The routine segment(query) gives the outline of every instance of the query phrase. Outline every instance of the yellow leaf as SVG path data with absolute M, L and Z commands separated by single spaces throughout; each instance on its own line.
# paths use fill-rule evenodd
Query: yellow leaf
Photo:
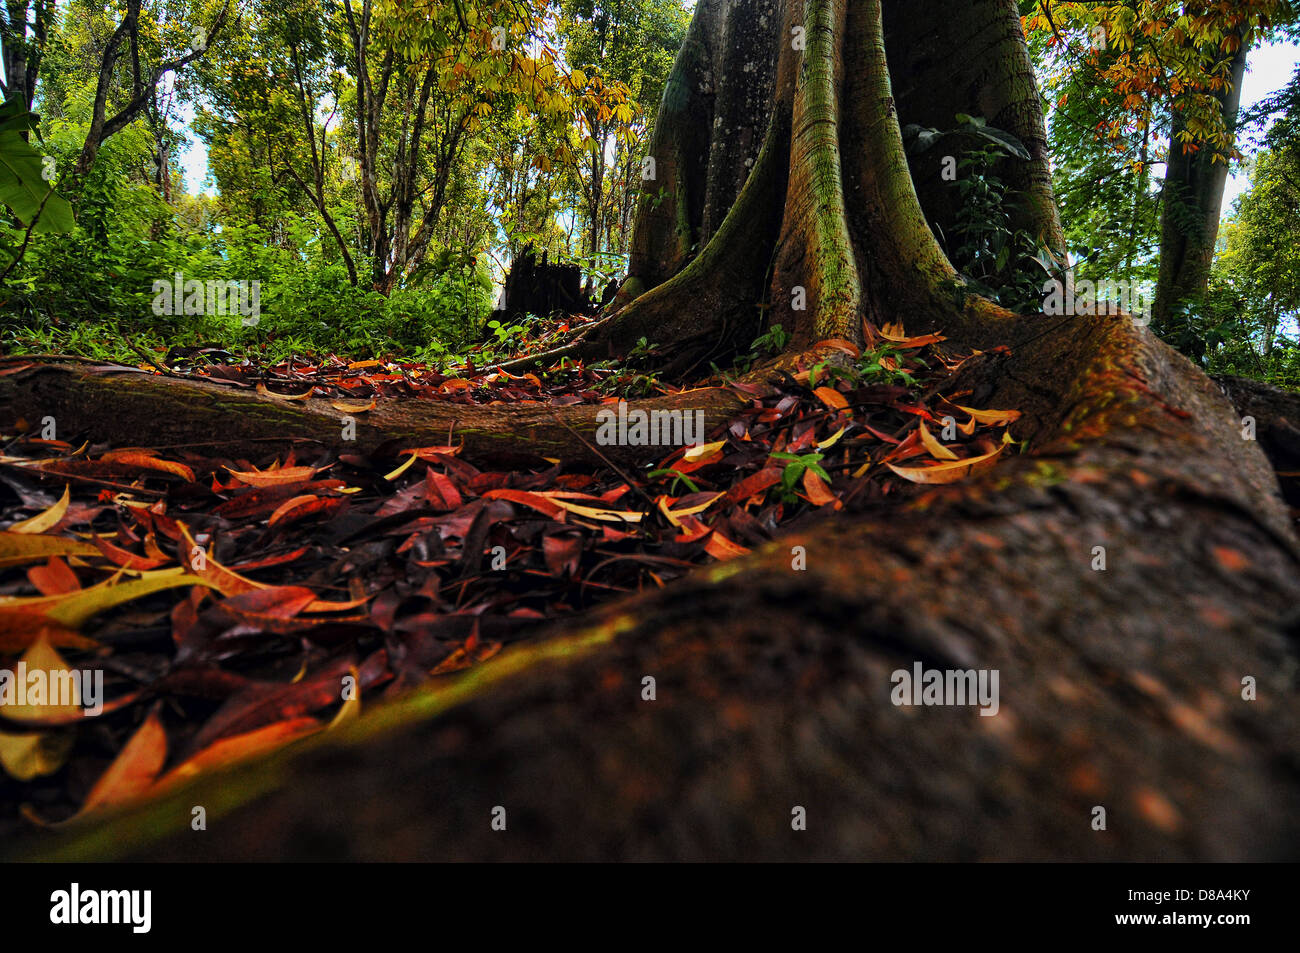
M 28 534 L 35 534 L 42 533 L 54 527 L 63 517 L 66 513 L 70 502 L 70 486 L 65 484 L 65 489 L 62 498 L 41 514 L 11 525 L 8 529 L 9 532 Z
M 348 671 L 352 679 L 352 695 L 345 700 L 328 725 L 326 730 L 332 730 L 359 717 L 361 708 L 359 673 L 356 667 L 352 666 Z
M 659 497 L 658 508 L 674 527 L 681 528 L 682 524 L 680 518 L 697 514 L 705 510 L 720 498 L 726 495 L 720 492 L 701 504 L 677 509 L 670 509 L 668 505 L 668 497 Z
M 72 670 L 43 634 L 22 656 L 5 690 L 5 716 L 7 720 L 19 723 L 82 715 L 80 673 Z M 18 702 L 20 688 L 19 677 L 24 671 L 26 681 L 22 703 Z M 39 697 L 33 693 L 39 684 Z M 40 680 L 32 678 L 40 672 Z
M 634 523 L 639 522 L 644 518 L 644 513 L 619 511 L 587 507 L 557 498 L 552 498 L 555 504 L 575 514 L 598 520 L 616 522 L 620 521 Z
M 98 549 L 89 543 L 56 536 L 13 533 L 0 531 L 0 568 L 44 561 L 52 556 L 84 555 L 89 556 L 98 554 Z
M 840 440 L 847 428 L 841 427 L 837 432 L 830 437 L 816 444 L 819 449 L 828 449 Z
M 980 456 L 945 462 L 927 467 L 911 468 L 900 467 L 893 464 L 886 464 L 892 471 L 904 479 L 914 483 L 935 485 L 955 483 L 975 473 L 981 472 L 992 466 L 1010 440 L 1004 434 L 1004 443 L 992 452 Z
M 51 732 L 17 733 L 0 733 L 0 766 L 11 777 L 19 781 L 29 781 L 36 777 L 53 774 L 63 766 L 71 749 L 74 739 L 73 733 L 66 731 Z
M 683 459 L 687 461 L 693 461 L 707 457 L 720 450 L 726 446 L 726 439 L 719 441 L 691 446 L 683 454 Z
M 415 454 L 411 454 L 407 460 L 392 471 L 384 476 L 384 480 L 394 481 L 413 465 L 418 458 Z
M 199 576 L 192 574 L 182 566 L 139 573 L 138 577 L 120 583 L 121 573 L 97 585 L 70 593 L 47 596 L 0 599 L 0 629 L 4 628 L 6 615 L 41 615 L 69 628 L 78 628 L 93 616 L 105 610 L 152 593 L 175 587 L 208 584 Z
M 935 458 L 939 460 L 958 460 L 957 454 L 936 439 L 930 432 L 923 421 L 920 421 L 919 432 L 921 442 L 928 452 Z

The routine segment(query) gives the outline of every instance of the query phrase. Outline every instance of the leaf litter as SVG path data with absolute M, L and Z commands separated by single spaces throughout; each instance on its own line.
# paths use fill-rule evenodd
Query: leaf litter
M 360 706 L 485 663 L 504 648 L 604 601 L 663 586 L 704 564 L 736 558 L 829 511 L 893 505 L 933 485 L 957 482 L 991 465 L 1014 443 L 1007 432 L 1018 412 L 964 407 L 938 396 L 938 385 L 962 362 L 941 352 L 939 334 L 910 338 L 895 325 L 881 330 L 885 350 L 858 358 L 855 371 L 836 365 L 801 366 L 762 385 L 728 381 L 747 405 L 699 446 L 668 448 L 659 463 L 631 472 L 554 463 L 529 470 L 487 470 L 462 459 L 457 446 L 389 446 L 369 455 L 302 442 L 283 458 L 230 459 L 191 447 L 113 447 L 38 439 L 22 432 L 0 436 L 0 675 L 26 661 L 63 671 L 102 670 L 101 713 L 0 705 L 0 836 L 28 825 L 65 825 L 257 753 L 269 751 L 358 716 Z M 612 404 L 609 369 L 573 363 L 543 374 L 439 368 L 407 362 L 292 361 L 269 367 L 215 364 L 190 348 L 167 355 L 167 371 L 254 388 L 268 399 L 326 399 L 360 413 L 382 398 L 427 399 L 458 403 Z

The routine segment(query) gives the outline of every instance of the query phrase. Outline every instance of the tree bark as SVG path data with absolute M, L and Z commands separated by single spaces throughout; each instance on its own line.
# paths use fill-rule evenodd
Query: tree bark
M 58 840 L 3 848 L 12 856 L 207 859 L 881 859 L 1296 860 L 1300 842 L 1300 714 L 1291 703 L 1300 666 L 1300 549 L 1273 469 L 1241 418 L 1260 414 L 1258 434 L 1288 434 L 1293 404 L 1222 389 L 1127 316 L 1016 316 L 968 293 L 931 234 L 903 150 L 894 91 L 912 78 L 889 71 L 880 0 L 703 1 L 665 97 L 655 151 L 673 191 L 638 211 L 633 272 L 646 287 L 579 344 L 615 354 L 640 336 L 709 351 L 776 321 L 795 333 L 791 363 L 831 335 L 870 345 L 879 321 L 902 321 L 911 333 L 943 329 L 956 352 L 980 349 L 942 389 L 965 405 L 1021 409 L 1013 434 L 1025 449 L 967 484 L 937 488 L 889 511 L 854 507 L 802 525 L 748 556 L 704 568 L 668 588 L 609 606 L 454 679 L 378 708 L 351 728 L 188 787 Z M 736 170 L 742 151 L 712 165 L 696 138 L 702 117 L 717 135 L 734 134 L 706 77 L 768 89 L 761 148 L 712 232 L 705 207 L 713 176 Z M 893 674 L 915 667 L 998 672 L 999 713 L 894 704 Z M 772 54 L 747 70 L 709 74 L 728 24 L 755 32 L 738 45 Z M 55 372 L 31 370 L 0 377 L 30 420 L 55 398 L 36 383 Z M 338 426 L 333 414 L 317 406 L 257 425 L 282 436 L 309 429 L 300 412 Z M 58 412 L 104 396 L 103 383 L 87 383 Z M 189 830 L 192 806 L 204 805 L 216 836 Z M 130 392 L 195 385 L 121 377 Z M 532 446 L 535 435 L 498 433 L 492 439 Z M 496 807 L 507 811 L 506 831 L 490 827 Z M 792 829 L 794 809 L 806 810 L 807 830 Z M 681 242 L 707 236 L 693 258 Z
M 1213 147 L 1203 146 L 1193 153 L 1184 151 L 1178 135 L 1187 128 L 1182 113 L 1174 111 L 1166 174 L 1161 196 L 1161 236 L 1160 263 L 1152 314 L 1153 327 L 1165 331 L 1175 324 L 1178 308 L 1194 300 L 1206 290 L 1212 266 L 1229 166 L 1229 157 Z M 1244 37 L 1232 60 L 1225 90 L 1219 94 L 1224 125 L 1230 132 L 1236 129 L 1250 44 Z M 1199 360 L 1204 357 L 1204 343 L 1199 342 L 1199 352 L 1191 355 Z

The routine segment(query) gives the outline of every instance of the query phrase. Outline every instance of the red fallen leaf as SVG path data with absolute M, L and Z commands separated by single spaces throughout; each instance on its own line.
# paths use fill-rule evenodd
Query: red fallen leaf
M 555 576 L 567 575 L 572 577 L 577 575 L 579 563 L 584 547 L 584 534 L 580 532 L 554 533 L 543 538 L 543 556 L 548 570 Z
M 189 780 L 201 773 L 218 769 L 243 760 L 267 753 L 321 730 L 324 726 L 316 718 L 304 717 L 271 724 L 257 730 L 218 741 L 168 772 L 151 787 L 151 794 L 164 791 Z
M 233 521 L 259 518 L 274 511 L 282 502 L 295 496 L 306 494 L 319 495 L 323 492 L 344 487 L 346 482 L 340 480 L 317 480 L 298 482 L 249 490 L 219 504 L 211 510 L 213 514 Z M 241 486 L 236 489 L 245 489 Z
M 306 495 L 294 498 L 282 504 L 271 516 L 267 526 L 284 526 L 298 522 L 314 515 L 330 515 L 343 506 L 343 500 L 336 498 L 320 498 L 313 495 Z
M 111 543 L 101 537 L 95 536 L 90 540 L 99 550 L 115 564 L 121 567 L 134 570 L 142 570 L 155 569 L 171 561 L 168 557 L 156 558 L 147 558 L 134 554 Z
M 11 613 L 0 613 L 0 654 L 11 655 L 21 654 L 33 645 L 43 635 L 53 648 L 95 649 L 99 647 L 99 643 L 53 621 L 41 613 L 16 611 Z M 4 709 L 0 706 L 0 717 Z
M 754 497 L 764 493 L 771 487 L 781 482 L 783 474 L 782 468 L 777 467 L 767 467 L 740 481 L 727 492 L 726 502 L 730 504 L 742 503 Z
M 317 597 L 312 590 L 299 586 L 279 586 L 264 588 L 231 596 L 219 603 L 215 608 L 240 620 L 254 622 L 260 618 L 289 619 L 294 617 Z
M 198 752 L 223 738 L 252 731 L 267 725 L 301 717 L 339 702 L 342 697 L 343 677 L 351 672 L 352 662 L 345 657 L 295 683 L 253 682 L 229 697 L 208 720 L 194 737 L 188 747 L 189 751 Z
M 232 570 L 250 571 L 289 563 L 297 560 L 309 551 L 310 547 L 302 547 L 290 552 L 266 557 L 256 560 L 234 564 L 228 568 Z
M 692 516 L 685 516 L 680 521 L 680 532 L 674 539 L 674 543 L 683 544 L 694 543 L 707 536 L 714 530 L 711 526 Z
M 425 479 L 425 497 L 434 509 L 444 511 L 453 510 L 463 505 L 463 498 L 453 482 L 444 475 L 428 468 Z
M 52 556 L 45 565 L 31 567 L 27 572 L 28 577 L 32 584 L 43 595 L 56 595 L 72 592 L 81 588 L 80 581 L 64 560 L 56 556 Z
M 565 522 L 566 509 L 553 500 L 539 493 L 519 490 L 504 489 L 490 490 L 483 498 L 488 500 L 501 499 L 527 506 L 540 512 L 560 522 Z

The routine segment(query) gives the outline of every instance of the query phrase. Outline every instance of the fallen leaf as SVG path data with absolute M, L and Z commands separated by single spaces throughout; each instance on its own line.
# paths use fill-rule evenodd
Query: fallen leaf
M 75 821 L 90 813 L 133 800 L 147 792 L 161 771 L 166 758 L 167 748 L 166 732 L 155 709 L 147 716 L 88 794 L 80 810 L 68 821 Z
M 893 464 L 886 464 L 890 470 L 902 478 L 918 484 L 948 484 L 957 482 L 975 473 L 981 472 L 992 466 L 1009 442 L 1009 438 L 1004 437 L 1004 443 L 992 452 L 979 456 L 945 462 L 925 467 L 911 468 L 900 467 Z
M 57 525 L 66 513 L 70 503 L 70 485 L 65 484 L 64 494 L 58 501 L 42 513 L 9 526 L 6 532 L 24 534 L 36 534 L 43 533 Z

